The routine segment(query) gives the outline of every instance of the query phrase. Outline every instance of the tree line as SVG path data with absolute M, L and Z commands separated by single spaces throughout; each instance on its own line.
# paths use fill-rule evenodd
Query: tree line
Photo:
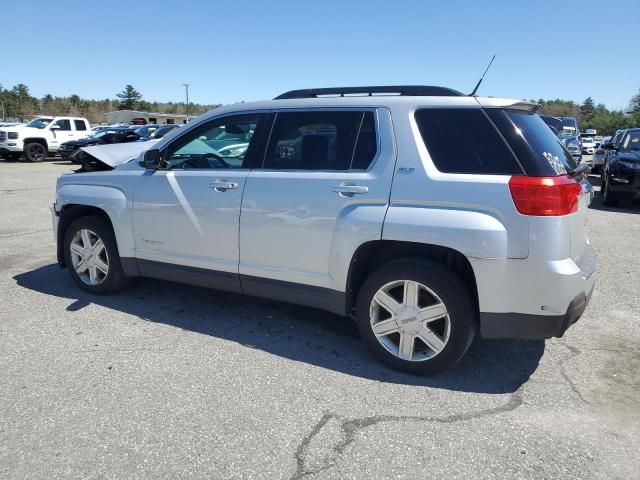
M 558 99 L 554 100 L 548 100 L 540 99 L 531 101 L 538 103 L 542 106 L 540 113 L 552 116 L 571 116 L 577 118 L 581 130 L 590 129 L 596 129 L 600 135 L 612 135 L 617 129 L 640 127 L 640 91 L 630 99 L 629 105 L 626 111 L 620 110 L 610 110 L 603 104 L 596 104 L 592 97 L 586 98 L 582 104 L 578 104 L 572 101 Z
M 150 102 L 144 100 L 142 94 L 131 85 L 127 85 L 122 91 L 116 94 L 116 99 L 107 98 L 103 100 L 84 99 L 76 95 L 61 97 L 48 94 L 40 98 L 32 96 L 27 85 L 19 84 L 10 89 L 4 89 L 0 83 L 0 117 L 5 118 L 17 118 L 22 121 L 38 115 L 70 115 L 86 117 L 91 123 L 105 122 L 104 113 L 122 109 L 135 110 L 171 114 L 186 114 L 186 106 L 185 102 Z M 581 104 L 567 100 L 530 100 L 540 104 L 542 108 L 540 113 L 555 116 L 572 116 L 577 118 L 581 129 L 593 128 L 603 135 L 610 135 L 620 128 L 640 127 L 640 91 L 631 98 L 627 111 L 617 110 L 610 110 L 603 104 L 596 104 L 593 98 L 589 97 Z M 200 104 L 189 102 L 189 114 L 195 116 L 220 106 L 219 104 Z
M 80 116 L 87 118 L 91 123 L 101 123 L 105 121 L 104 113 L 122 109 L 137 110 L 159 113 L 176 114 L 186 114 L 186 102 L 154 102 L 145 101 L 140 93 L 131 85 L 127 85 L 123 91 L 116 94 L 116 99 L 107 98 L 102 100 L 84 99 L 75 94 L 65 97 L 55 96 L 48 94 L 40 98 L 31 95 L 28 86 L 24 84 L 19 84 L 10 89 L 5 89 L 0 83 L 0 118 L 14 118 L 23 121 L 39 115 L 61 116 L 65 115 Z M 195 116 L 220 106 L 220 104 L 201 104 L 189 102 L 189 116 Z

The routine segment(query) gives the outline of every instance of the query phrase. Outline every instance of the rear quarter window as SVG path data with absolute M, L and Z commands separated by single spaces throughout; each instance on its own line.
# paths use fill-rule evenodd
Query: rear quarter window
M 437 169 L 445 173 L 478 174 L 493 174 L 518 175 L 524 173 L 517 160 L 484 112 L 480 109 L 451 109 L 429 108 L 416 111 L 415 117 L 421 136 L 430 155 Z
M 528 175 L 533 176 L 554 176 L 563 175 L 577 167 L 574 159 L 557 137 L 537 114 L 521 110 L 497 109 L 487 109 L 486 112 L 498 128 L 516 154 Z

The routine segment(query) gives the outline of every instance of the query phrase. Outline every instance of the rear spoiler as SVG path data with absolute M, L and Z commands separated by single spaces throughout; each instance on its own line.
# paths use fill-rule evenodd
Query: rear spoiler
M 534 102 L 512 99 L 507 99 L 487 97 L 474 97 L 479 104 L 484 108 L 504 108 L 522 110 L 536 113 L 541 109 L 541 105 Z

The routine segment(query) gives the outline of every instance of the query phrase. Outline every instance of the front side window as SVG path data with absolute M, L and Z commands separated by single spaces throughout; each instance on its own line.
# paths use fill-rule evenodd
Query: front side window
M 335 170 L 366 169 L 375 155 L 377 146 L 372 112 L 346 111 L 308 111 L 277 113 L 266 152 L 263 167 L 267 169 L 286 170 Z
M 172 142 L 162 154 L 165 169 L 211 169 L 242 168 L 245 162 L 257 128 L 260 116 L 255 114 L 241 115 L 214 120 L 191 131 Z
M 43 129 L 54 119 L 50 118 L 38 118 L 33 120 L 25 125 L 27 127 L 41 129 Z
M 57 126 L 59 131 L 71 131 L 71 124 L 70 120 L 66 119 L 62 119 L 55 122 L 54 126 Z
M 521 174 L 522 170 L 507 146 L 481 109 L 452 109 L 430 108 L 418 110 L 415 114 L 415 118 L 426 147 L 437 169 L 442 172 L 447 173 L 480 174 Z M 553 136 L 552 132 L 547 126 L 543 124 L 549 135 Z
M 74 123 L 76 131 L 86 131 L 87 129 L 87 127 L 84 121 L 82 120 L 74 120 Z

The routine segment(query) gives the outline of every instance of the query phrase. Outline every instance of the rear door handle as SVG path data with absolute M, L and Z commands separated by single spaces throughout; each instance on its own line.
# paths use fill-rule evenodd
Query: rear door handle
M 238 187 L 238 183 L 232 182 L 230 182 L 224 179 L 215 179 L 211 184 L 211 188 L 218 192 L 223 192 L 230 189 L 235 189 Z
M 349 197 L 353 196 L 357 194 L 363 194 L 368 193 L 368 187 L 345 182 L 338 185 L 338 186 L 334 187 L 333 191 L 337 193 L 343 197 Z

